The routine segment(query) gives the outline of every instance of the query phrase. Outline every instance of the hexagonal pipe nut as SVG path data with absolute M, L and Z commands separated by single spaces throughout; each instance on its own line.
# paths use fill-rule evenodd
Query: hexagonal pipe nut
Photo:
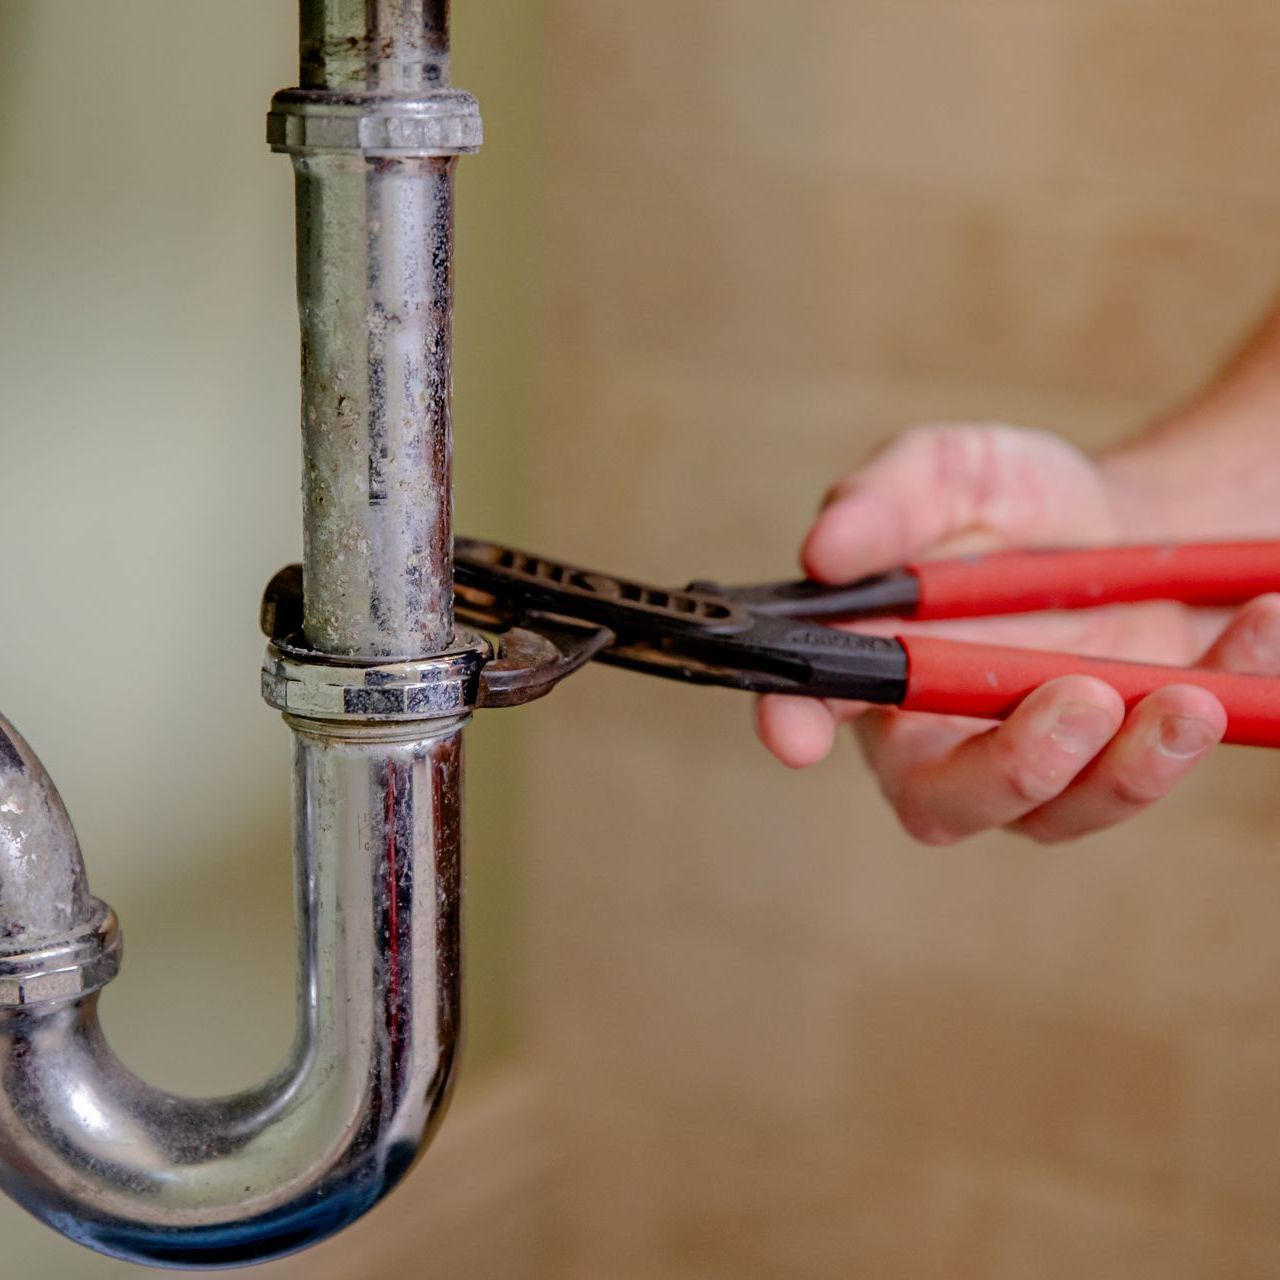
M 122 956 L 122 940 L 115 914 L 102 903 L 98 920 L 82 933 L 66 942 L 29 951 L 0 954 L 0 1008 L 25 1008 L 75 999 L 99 990 L 117 974 Z
M 269 705 L 292 716 L 317 720 L 374 722 L 427 720 L 464 715 L 477 705 L 480 674 L 493 655 L 492 647 L 480 633 L 459 627 L 453 647 L 444 654 L 411 661 L 361 663 L 311 651 L 294 640 L 273 642 L 267 648 L 262 675 L 262 695 Z
M 463 90 L 445 89 L 414 98 L 332 93 L 327 91 L 292 89 L 276 94 L 267 121 L 267 140 L 273 151 L 289 153 L 322 152 L 349 152 L 377 156 L 442 156 L 470 154 L 479 150 L 483 141 L 483 127 L 478 102 Z

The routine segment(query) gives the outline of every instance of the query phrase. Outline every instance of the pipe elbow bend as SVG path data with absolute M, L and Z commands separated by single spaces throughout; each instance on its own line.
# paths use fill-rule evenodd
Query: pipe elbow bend
M 385 736 L 295 723 L 295 858 L 298 872 L 299 1030 L 291 1057 L 268 1082 L 244 1093 L 219 1099 L 186 1099 L 149 1086 L 126 1068 L 106 1043 L 97 1018 L 98 989 L 114 974 L 121 953 L 113 914 L 89 894 L 75 834 L 58 794 L 33 750 L 0 718 L 0 1187 L 25 1208 L 67 1236 L 102 1252 L 143 1264 L 194 1267 L 242 1266 L 304 1248 L 352 1223 L 396 1185 L 419 1156 L 446 1105 L 456 1054 L 459 1003 L 458 826 L 461 721 L 424 722 Z

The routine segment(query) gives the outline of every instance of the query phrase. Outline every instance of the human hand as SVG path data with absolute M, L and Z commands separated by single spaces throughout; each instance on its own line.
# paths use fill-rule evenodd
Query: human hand
M 1001 724 L 875 708 L 860 704 L 769 696 L 758 703 L 757 730 L 768 749 L 793 768 L 814 764 L 829 754 L 839 723 L 851 719 L 864 752 L 907 832 L 929 844 L 950 844 L 988 828 L 1005 827 L 1044 842 L 1071 839 L 1118 823 L 1166 795 L 1221 738 L 1227 714 L 1215 696 L 1192 685 L 1172 684 L 1149 695 L 1127 715 L 1119 695 L 1104 681 L 1069 675 L 1038 688 Z M 804 543 L 803 567 L 816 580 L 840 584 L 924 556 L 1014 546 L 1104 543 L 1143 537 L 1126 512 L 1153 509 L 1151 495 L 1132 503 L 1125 484 L 1061 439 L 1050 434 L 1000 426 L 943 426 L 910 430 L 832 488 Z M 1266 596 L 1231 615 L 1162 603 L 1059 614 L 888 628 L 899 632 L 921 630 L 1004 644 L 1262 674 L 1280 673 L 1280 597 Z

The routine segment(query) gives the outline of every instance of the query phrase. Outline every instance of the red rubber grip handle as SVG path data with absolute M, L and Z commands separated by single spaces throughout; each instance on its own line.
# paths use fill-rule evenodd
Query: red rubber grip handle
M 1015 550 L 968 558 L 922 562 L 909 567 L 919 582 L 920 602 L 912 617 L 930 620 L 1050 610 L 1076 609 L 1148 600 L 1170 600 L 1198 606 L 1238 606 L 1259 594 L 1280 589 L 1280 541 L 1258 542 L 1169 544 L 1069 550 Z
M 1213 692 L 1220 700 L 1228 713 L 1228 726 L 1224 741 L 1244 745 L 1280 747 L 1280 678 L 1222 673 L 1199 669 L 1084 658 L 1074 655 L 978 644 L 917 635 L 897 637 L 908 656 L 907 693 L 900 705 L 905 710 L 994 719 L 1005 719 L 1026 696 L 1046 681 L 1070 674 L 1094 676 L 1116 688 L 1129 708 L 1154 690 L 1173 684 L 1193 684 Z

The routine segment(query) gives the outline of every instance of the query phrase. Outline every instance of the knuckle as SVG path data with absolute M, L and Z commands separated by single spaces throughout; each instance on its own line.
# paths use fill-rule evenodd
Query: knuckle
M 983 442 L 979 433 L 971 429 L 950 428 L 934 430 L 930 440 L 936 477 L 939 484 L 949 489 L 964 482 L 973 468 L 973 456 L 980 451 Z
M 1123 768 L 1115 771 L 1109 781 L 1109 789 L 1113 797 L 1127 808 L 1144 808 L 1163 797 L 1165 790 L 1157 780 L 1135 768 Z
M 1058 770 L 1031 762 L 1008 737 L 997 730 L 989 739 L 998 775 L 1003 785 L 1019 803 L 1034 806 L 1043 804 L 1060 793 L 1063 781 Z
M 1019 804 L 1040 805 L 1056 796 L 1062 789 L 1062 779 L 1058 770 L 1032 763 L 997 731 L 992 737 L 992 747 L 996 754 L 997 768 L 1002 782 Z
M 1054 798 L 1060 793 L 1061 787 L 1059 778 L 1053 772 L 1047 772 L 1023 765 L 1017 765 L 1008 770 L 1005 775 L 1008 787 L 1018 801 L 1030 805 L 1041 805 Z
M 928 823 L 910 823 L 903 821 L 903 828 L 914 841 L 928 847 L 945 848 L 957 844 L 961 837 L 934 824 Z
M 930 474 L 940 480 L 951 479 L 965 473 L 980 429 L 967 424 L 934 422 L 914 425 L 903 432 L 893 446 L 902 455 L 908 457 L 929 468 Z
M 945 847 L 956 844 L 961 837 L 942 823 L 932 811 L 929 805 L 914 797 L 910 797 L 905 801 L 900 799 L 896 806 L 896 810 L 899 822 L 908 835 L 921 844 L 934 847 Z
M 1051 846 L 1063 843 L 1070 837 L 1046 816 L 1032 813 L 1011 826 L 1010 830 L 1041 846 Z

